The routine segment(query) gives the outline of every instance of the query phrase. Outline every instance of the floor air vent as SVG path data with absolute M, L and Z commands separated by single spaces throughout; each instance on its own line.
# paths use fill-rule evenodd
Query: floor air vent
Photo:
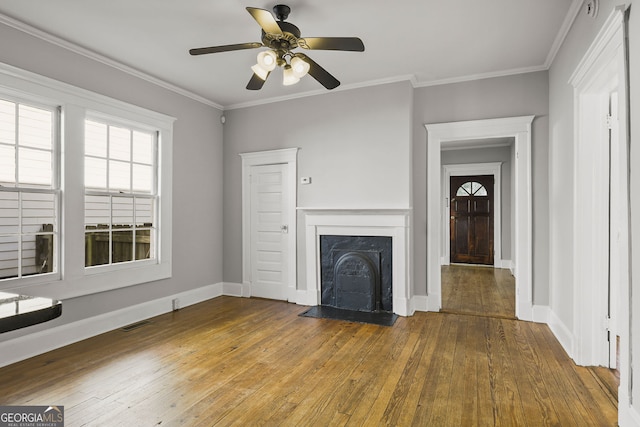
M 122 327 L 121 330 L 127 332 L 144 326 L 151 323 L 149 320 L 145 320 L 138 322 Z

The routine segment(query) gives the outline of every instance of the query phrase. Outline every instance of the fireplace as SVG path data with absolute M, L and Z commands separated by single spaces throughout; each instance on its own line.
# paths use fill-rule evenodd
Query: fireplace
M 392 238 L 383 236 L 356 236 L 322 235 L 320 239 L 321 281 L 321 305 L 349 310 L 369 312 L 392 312 Z
M 324 236 L 330 236 L 347 238 L 356 237 L 385 237 L 390 246 L 389 263 L 390 273 L 381 273 L 379 278 L 380 282 L 380 308 L 402 316 L 409 316 L 414 312 L 411 306 L 410 261 L 410 211 L 401 209 L 341 209 L 299 208 L 304 211 L 305 231 L 305 242 L 306 288 L 304 301 L 306 305 L 319 306 L 324 305 L 323 296 L 323 272 L 321 254 L 322 250 L 321 245 Z M 333 257 L 337 260 L 343 259 L 338 276 L 339 286 L 355 272 L 364 272 L 362 276 L 373 276 L 378 257 L 367 250 L 339 247 L 333 250 Z M 376 308 L 376 299 L 371 297 L 371 291 L 361 292 L 363 287 L 372 287 L 368 278 L 360 277 L 354 291 L 345 293 L 340 297 L 343 301 L 352 298 L 358 300 L 360 293 L 369 295 L 368 302 L 355 302 L 359 306 Z M 389 287 L 388 301 L 385 301 L 385 287 Z M 386 282 L 387 274 L 390 279 Z

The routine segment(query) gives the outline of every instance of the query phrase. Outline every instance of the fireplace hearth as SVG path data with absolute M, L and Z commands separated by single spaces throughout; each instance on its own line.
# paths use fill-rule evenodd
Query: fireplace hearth
M 321 278 L 321 305 L 346 310 L 365 312 L 393 312 L 392 293 L 392 237 L 378 236 L 363 236 L 321 235 L 320 240 Z

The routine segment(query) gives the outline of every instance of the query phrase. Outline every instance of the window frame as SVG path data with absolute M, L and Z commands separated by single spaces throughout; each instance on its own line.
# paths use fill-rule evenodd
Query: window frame
M 153 177 L 151 193 L 135 192 L 132 187 L 129 192 L 107 188 L 103 190 L 84 186 L 84 196 L 100 196 L 117 197 L 146 198 L 153 199 L 154 225 L 150 228 L 154 231 L 153 250 L 154 254 L 153 258 L 118 262 L 114 263 L 109 255 L 109 263 L 85 267 L 85 274 L 98 274 L 107 271 L 131 268 L 131 264 L 138 266 L 158 264 L 159 242 L 162 231 L 159 224 L 158 217 L 160 201 L 158 183 L 162 174 L 159 168 L 159 130 L 153 127 L 147 126 L 96 112 L 91 111 L 86 114 L 84 123 L 91 121 L 103 124 L 107 126 L 122 127 L 132 131 L 136 131 L 153 134 Z M 111 223 L 109 227 L 110 243 L 113 230 Z M 135 230 L 139 228 L 134 224 L 132 228 L 135 237 Z M 110 157 L 106 156 L 107 168 Z M 110 203 L 111 211 L 113 207 L 111 199 Z M 85 223 L 85 236 L 87 232 Z M 130 164 L 134 164 L 133 160 Z
M 47 282 L 53 280 L 59 280 L 61 276 L 61 198 L 60 177 L 61 167 L 60 163 L 61 141 L 61 110 L 59 104 L 31 94 L 5 90 L 0 87 L 0 99 L 13 103 L 17 107 L 21 105 L 47 110 L 52 114 L 52 126 L 51 135 L 52 139 L 51 152 L 51 186 L 36 185 L 25 185 L 18 182 L 17 177 L 19 173 L 19 163 L 15 171 L 16 179 L 15 185 L 11 186 L 0 185 L 0 191 L 8 193 L 16 193 L 21 201 L 21 194 L 29 193 L 34 194 L 51 194 L 54 198 L 54 229 L 50 234 L 54 237 L 53 248 L 53 272 L 22 276 L 21 266 L 23 236 L 22 223 L 20 221 L 20 234 L 18 252 L 19 262 L 18 266 L 19 272 L 18 276 L 0 279 L 0 290 L 9 288 L 18 284 L 33 285 Z M 15 141 L 16 157 L 18 156 L 19 141 Z M 19 204 L 19 209 L 23 208 Z
M 0 93 L 5 97 L 11 97 L 48 105 L 60 106 L 59 134 L 59 148 L 56 158 L 59 169 L 59 248 L 58 277 L 49 277 L 45 280 L 33 280 L 33 277 L 0 281 L 0 291 L 7 290 L 54 296 L 59 299 L 72 298 L 169 278 L 172 274 L 172 203 L 173 125 L 176 118 L 86 90 L 5 64 L 0 63 Z M 159 175 L 157 182 L 158 207 L 157 212 L 157 228 L 162 231 L 157 238 L 156 263 L 119 263 L 104 269 L 86 270 L 84 264 L 84 122 L 88 115 L 104 115 L 135 126 L 148 127 L 157 131 L 157 168 Z

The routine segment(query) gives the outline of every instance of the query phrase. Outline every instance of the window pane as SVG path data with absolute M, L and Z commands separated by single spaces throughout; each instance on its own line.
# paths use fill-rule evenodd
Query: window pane
M 19 105 L 19 145 L 50 150 L 52 149 L 52 135 L 53 127 L 52 112 L 44 109 L 23 105 Z
M 97 189 L 107 189 L 107 162 L 105 159 L 101 159 L 89 157 L 85 157 L 85 187 Z
M 132 227 L 134 222 L 134 204 L 133 197 L 113 197 L 112 202 L 112 227 Z
M 102 123 L 95 122 L 86 120 L 85 123 L 85 155 L 107 158 L 107 125 Z
M 0 279 L 10 278 L 18 276 L 18 236 L 4 236 L 0 235 Z
M 112 252 L 112 262 L 114 263 L 130 261 L 133 261 L 133 230 L 129 230 L 127 231 L 115 231 L 111 234 L 113 234 Z
M 118 190 L 129 191 L 131 186 L 130 169 L 130 163 L 126 162 L 116 161 L 109 160 L 109 189 Z
M 20 183 L 25 184 L 34 184 L 52 186 L 52 155 L 51 151 L 44 151 L 25 148 L 19 148 L 19 174 L 18 178 Z
M 153 200 L 139 197 L 135 199 L 135 204 L 136 226 L 141 227 L 149 227 L 153 226 Z
M 480 186 L 480 188 L 476 190 L 475 194 L 473 195 L 478 196 L 487 196 L 488 194 L 486 189 L 484 186 Z
M 6 182 L 15 183 L 15 146 L 0 145 L 0 182 Z
M 0 192 L 0 235 L 12 234 L 16 235 L 20 232 L 19 223 L 19 212 L 18 193 L 8 192 Z
M 127 161 L 131 161 L 131 132 L 129 129 L 110 126 L 109 129 L 109 158 L 114 159 Z
M 85 195 L 85 229 L 108 228 L 110 222 L 110 196 L 95 196 Z
M 15 104 L 8 101 L 0 100 L 0 143 L 15 144 Z
M 35 250 L 36 246 L 36 236 L 24 236 L 22 240 L 22 276 L 37 274 L 39 273 L 39 265 L 37 265 L 36 258 Z
M 133 133 L 133 161 L 137 163 L 142 163 L 150 165 L 153 163 L 153 135 L 148 133 L 144 133 L 135 131 Z
M 109 264 L 109 231 L 105 232 L 85 232 L 85 267 L 100 265 Z
M 37 265 L 39 269 L 40 274 L 52 272 L 54 271 L 54 257 L 53 259 L 54 251 L 54 234 L 38 234 L 36 237 L 36 248 L 35 252 Z
M 151 193 L 153 184 L 152 175 L 153 170 L 151 166 L 133 164 L 133 181 L 132 183 L 134 191 Z
M 152 258 L 152 254 L 151 251 L 153 247 L 152 240 L 152 236 L 153 230 L 147 230 L 137 230 L 136 233 L 135 256 L 135 260 L 148 259 Z
M 22 213 L 23 233 L 36 233 L 44 231 L 53 231 L 53 224 L 56 224 L 55 217 L 56 210 L 55 207 L 55 196 L 52 194 L 30 193 L 22 193 Z

